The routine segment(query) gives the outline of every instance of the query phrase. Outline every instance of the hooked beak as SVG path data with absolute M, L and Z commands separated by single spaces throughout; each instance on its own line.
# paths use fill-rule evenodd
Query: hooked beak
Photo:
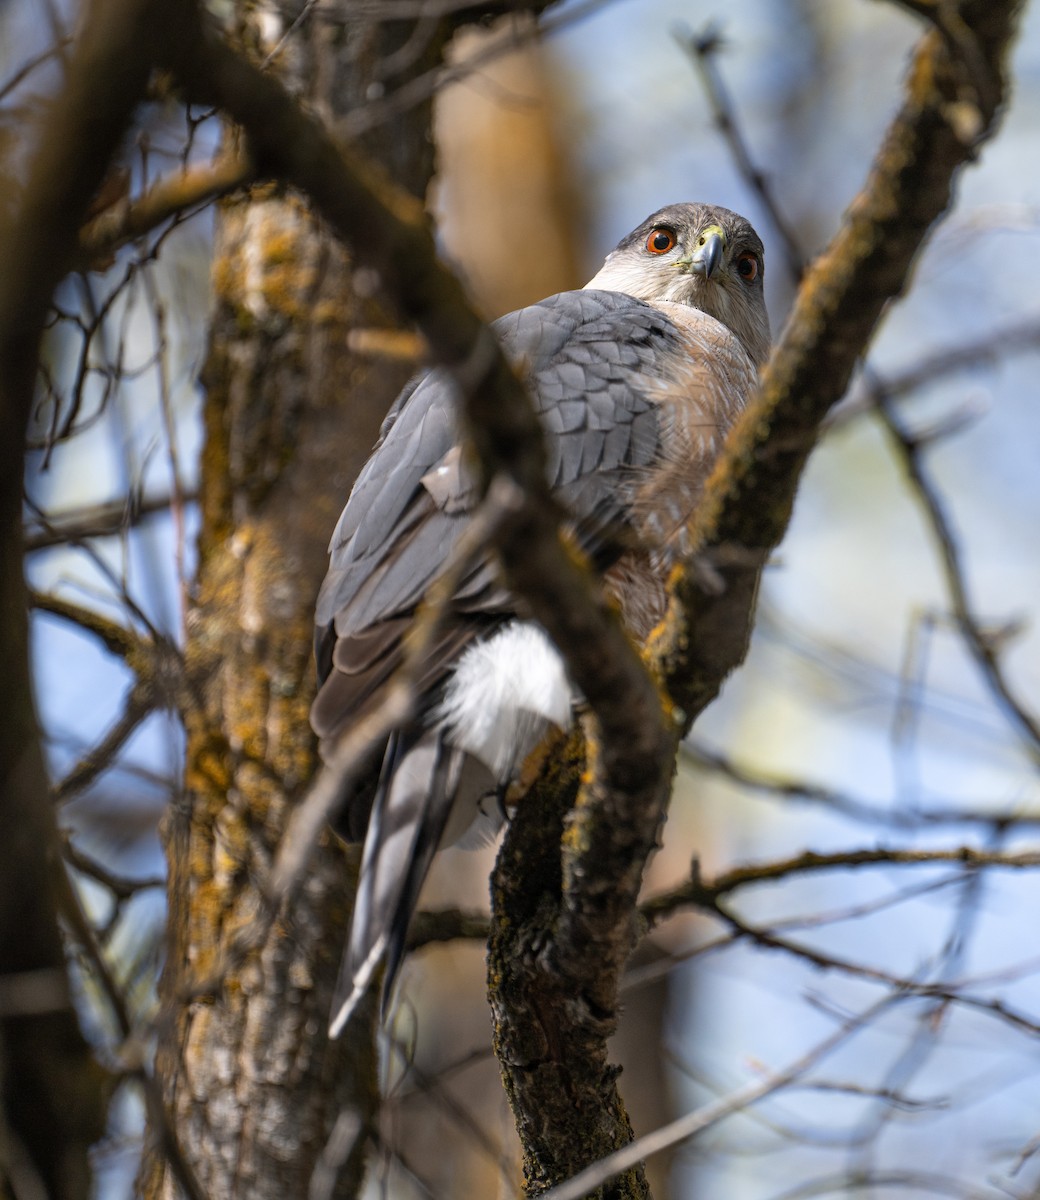
M 703 275 L 706 281 L 710 280 L 721 264 L 727 242 L 725 233 L 719 225 L 710 225 L 701 232 L 697 247 L 690 257 L 678 265 L 685 265 L 689 271 Z

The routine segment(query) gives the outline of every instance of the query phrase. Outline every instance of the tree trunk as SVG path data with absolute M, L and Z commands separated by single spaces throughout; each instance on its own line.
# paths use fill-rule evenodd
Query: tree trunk
M 340 1111 L 355 1114 L 357 1136 L 334 1195 L 356 1195 L 363 1170 L 363 1133 L 378 1106 L 373 1020 L 354 1023 L 341 1042 L 327 1043 L 325 1030 L 353 892 L 349 857 L 331 838 L 318 848 L 300 894 L 262 946 L 241 954 L 234 939 L 262 913 L 260 891 L 293 803 L 316 766 L 307 712 L 313 694 L 312 613 L 331 528 L 386 409 L 411 368 L 360 362 L 345 349 L 350 328 L 385 324 L 370 288 L 354 278 L 345 255 L 296 197 L 265 186 L 222 205 L 218 218 L 213 276 L 216 301 L 207 363 L 198 576 L 189 623 L 187 658 L 194 704 L 188 718 L 186 799 L 166 820 L 170 915 L 158 1065 L 171 1123 L 204 1191 L 211 1196 L 301 1197 Z M 362 105 L 369 84 L 398 82 L 380 77 L 389 56 L 410 34 L 405 26 L 347 21 L 349 5 L 300 25 L 273 64 L 289 87 L 330 120 Z M 390 167 L 397 180 L 422 195 L 432 168 L 428 103 L 395 122 L 392 138 L 374 135 L 366 149 Z M 240 40 L 264 58 L 300 12 L 285 4 L 278 30 L 243 23 Z M 166 1156 L 153 1154 L 144 1166 L 144 1190 L 150 1198 L 177 1194 Z M 407 70 L 422 70 L 441 45 L 434 36 Z

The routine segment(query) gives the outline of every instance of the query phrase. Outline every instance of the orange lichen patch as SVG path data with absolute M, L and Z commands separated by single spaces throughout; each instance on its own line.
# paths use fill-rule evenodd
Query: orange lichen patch
M 230 782 L 230 773 L 226 757 L 227 746 L 221 739 L 209 736 L 209 731 L 199 731 L 197 735 L 191 739 L 191 752 L 188 757 L 186 769 L 186 785 L 188 790 L 198 792 L 214 791 L 223 794 Z
M 522 764 L 518 777 L 510 787 L 506 800 L 508 805 L 513 805 L 532 787 L 539 776 L 548 769 L 550 761 L 566 751 L 565 733 L 553 728 L 530 753 Z
M 579 784 L 571 818 L 566 822 L 561 843 L 565 856 L 581 854 L 588 844 L 588 824 L 581 819 L 582 812 L 594 806 L 600 792 L 598 775 L 600 752 L 600 745 L 594 733 L 593 722 L 584 721 L 583 757 L 584 761 L 579 778 Z
M 319 280 L 313 221 L 298 204 L 281 199 L 275 202 L 239 206 L 229 213 L 224 227 L 212 273 L 215 296 L 234 316 L 235 326 L 240 334 L 248 335 L 254 327 L 267 328 L 272 321 L 306 322 L 310 315 Z
M 351 314 L 349 308 L 342 300 L 333 297 L 319 300 L 312 309 L 310 315 L 312 324 L 338 326 L 345 330 L 351 327 Z
M 232 294 L 233 284 L 236 276 L 230 254 L 216 256 L 211 264 L 210 277 L 215 298 L 219 301 L 228 299 Z
M 284 318 L 300 320 L 311 315 L 311 303 L 317 278 L 316 270 L 301 263 L 290 261 L 266 263 L 261 279 L 261 294 L 272 312 Z
M 212 869 L 214 879 L 225 883 L 230 882 L 235 875 L 248 867 L 251 856 L 250 833 L 243 815 L 237 806 L 228 803 L 215 815 Z
M 283 229 L 281 223 L 276 221 L 272 232 L 266 234 L 261 244 L 260 249 L 265 265 L 269 268 L 279 264 L 298 262 L 301 250 L 299 232 L 293 229 Z
M 906 82 L 906 99 L 923 109 L 937 102 L 940 88 L 940 63 L 946 68 L 945 73 L 948 77 L 949 62 L 942 50 L 942 40 L 938 32 L 934 32 L 921 41 L 913 57 L 912 63 Z M 949 83 L 948 78 L 942 82 Z
M 200 822 L 197 817 L 193 822 L 195 835 L 191 840 L 187 866 L 189 875 L 195 880 L 204 880 L 209 877 L 211 860 L 209 830 L 209 822 Z

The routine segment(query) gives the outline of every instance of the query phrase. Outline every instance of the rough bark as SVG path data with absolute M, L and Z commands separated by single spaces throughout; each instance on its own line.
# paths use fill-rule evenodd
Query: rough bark
M 182 1147 L 208 1194 L 257 1198 L 303 1194 L 340 1111 L 355 1113 L 357 1137 L 334 1194 L 356 1195 L 363 1172 L 365 1132 L 378 1107 L 373 1013 L 333 1044 L 324 1035 L 349 914 L 352 877 L 347 854 L 330 839 L 320 846 L 286 920 L 277 924 L 263 943 L 244 952 L 237 945 L 241 933 L 263 910 L 261 893 L 293 801 L 316 767 L 307 711 L 313 694 L 313 600 L 327 563 L 326 545 L 340 506 L 409 367 L 363 364 L 345 350 L 350 329 L 387 323 L 342 251 L 298 197 L 267 184 L 221 205 L 213 270 L 216 303 L 207 362 L 199 572 L 190 616 L 187 661 L 197 704 L 188 717 L 188 802 L 165 823 L 170 877 L 169 955 L 162 986 L 164 1013 L 158 1067 Z M 303 23 L 275 64 L 290 90 L 331 121 L 362 104 L 368 86 L 384 75 L 384 65 L 410 33 L 408 27 L 353 21 L 345 3 L 336 19 Z M 422 195 L 432 168 L 428 105 L 421 107 L 367 147 L 413 192 Z M 175 1195 L 169 1167 L 154 1155 L 144 1190 L 152 1197 Z M 441 47 L 435 36 L 409 70 L 422 69 Z M 237 36 L 243 44 L 260 39 L 246 21 Z M 299 14 L 299 5 L 282 7 L 283 29 Z M 217 986 L 192 999 L 192 991 L 208 978 Z M 271 40 L 252 51 L 262 58 Z
M 617 1027 L 616 978 L 630 951 L 635 931 L 629 916 L 619 921 L 613 944 L 605 950 L 598 940 L 589 939 L 588 950 L 603 954 L 601 969 L 573 969 L 552 943 L 552 931 L 560 919 L 563 879 L 560 846 L 564 843 L 567 814 L 577 801 L 582 755 L 581 738 L 573 738 L 552 757 L 552 765 L 519 808 L 499 856 L 492 883 L 493 924 L 489 946 L 489 989 L 494 1017 L 495 1048 L 521 1140 L 526 1194 L 536 1195 L 632 1140 L 632 1127 L 617 1084 L 619 1069 L 610 1063 L 607 1042 Z M 635 1168 L 596 1194 L 604 1200 L 632 1200 L 650 1195 L 642 1168 Z M 597 847 L 613 864 L 643 862 L 650 848 L 619 835 L 617 844 Z M 614 895 L 623 904 L 624 887 Z

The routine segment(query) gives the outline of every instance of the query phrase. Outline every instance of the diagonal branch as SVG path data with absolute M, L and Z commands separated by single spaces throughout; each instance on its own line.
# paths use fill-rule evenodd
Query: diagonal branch
M 98 640 L 112 654 L 121 659 L 135 676 L 132 698 L 127 701 L 126 716 L 133 710 L 139 710 L 139 719 L 155 708 L 164 708 L 184 713 L 192 701 L 182 655 L 178 648 L 167 638 L 153 629 L 148 636 L 141 636 L 128 627 L 94 610 L 49 593 L 34 590 L 28 595 L 32 608 L 69 622 Z
M 886 807 L 813 781 L 776 776 L 737 762 L 702 743 L 689 738 L 682 744 L 681 755 L 699 768 L 720 774 L 747 791 L 770 796 L 784 803 L 801 803 L 845 816 L 855 821 L 894 829 L 914 830 L 945 825 L 971 826 L 990 831 L 1006 828 L 1013 824 L 1023 830 L 1040 824 L 1040 811 L 1008 804 L 991 807 L 980 805 L 976 808 L 953 806 L 909 810 L 898 807 Z
M 937 489 L 928 473 L 923 460 L 921 438 L 913 436 L 886 396 L 878 390 L 875 397 L 877 414 L 895 446 L 917 499 L 923 509 L 938 547 L 942 570 L 957 626 L 986 684 L 1023 741 L 1034 760 L 1040 760 L 1040 722 L 1015 692 L 1008 680 L 999 657 L 1001 638 L 986 632 L 973 612 L 967 589 L 966 577 L 956 536 Z
M 745 887 L 776 882 L 800 874 L 883 865 L 898 866 L 917 866 L 944 863 L 961 865 L 967 868 L 994 867 L 1012 870 L 1034 868 L 1040 864 L 1040 851 L 1009 852 L 989 850 L 964 845 L 948 849 L 919 849 L 877 848 L 840 851 L 823 854 L 810 851 L 785 859 L 740 866 L 719 874 L 714 880 L 702 880 L 696 871 L 688 881 L 676 888 L 651 898 L 639 907 L 650 928 L 685 907 L 694 906 L 716 911 L 720 899 Z
M 119 752 L 139 726 L 155 709 L 153 689 L 138 680 L 128 691 L 122 710 L 98 743 L 90 748 L 87 752 L 54 787 L 53 794 L 56 801 L 63 802 L 82 791 L 113 765 Z
M 593 1194 L 607 1182 L 644 1159 L 677 1144 L 703 1134 L 731 1115 L 744 1112 L 752 1105 L 786 1087 L 806 1074 L 841 1045 L 870 1024 L 882 1011 L 893 1003 L 893 998 L 885 997 L 864 1011 L 845 1020 L 836 1031 L 819 1042 L 805 1054 L 778 1072 L 756 1079 L 725 1096 L 711 1102 L 634 1141 L 594 1164 L 578 1175 L 544 1193 L 543 1200 L 578 1200 Z
M 655 661 L 690 721 L 715 697 L 724 678 L 745 657 L 759 571 L 786 531 L 800 475 L 826 413 L 840 398 L 886 304 L 903 290 L 916 256 L 932 225 L 948 207 L 956 171 L 977 157 L 981 144 L 994 133 L 1006 95 L 1006 57 L 1021 6 L 1020 0 L 962 0 L 957 13 L 985 64 L 986 87 L 971 85 L 980 72 L 977 62 L 969 70 L 952 56 L 950 41 L 934 28 L 922 37 L 911 63 L 902 104 L 887 133 L 864 188 L 853 202 L 835 239 L 807 273 L 786 328 L 764 374 L 758 399 L 745 413 L 709 481 L 695 529 L 701 550 L 723 585 L 709 591 L 691 569 L 676 580 L 672 610 L 653 647 Z
M 700 33 L 695 33 L 683 26 L 673 29 L 673 36 L 692 62 L 700 77 L 710 104 L 715 125 L 726 142 L 740 175 L 759 198 L 780 238 L 787 269 L 792 281 L 799 283 L 805 270 L 804 255 L 794 232 L 789 225 L 773 195 L 766 175 L 754 162 L 737 118 L 732 101 L 724 85 L 716 60 L 725 43 L 717 27 L 711 25 Z
M 187 210 L 228 194 L 249 182 L 252 172 L 248 157 L 237 154 L 228 154 L 211 164 L 191 166 L 159 180 L 142 195 L 133 199 L 123 198 L 103 211 L 79 231 L 79 262 L 85 268 L 100 264 L 105 268 L 119 247 L 150 232 L 167 220 Z
M 88 539 L 119 536 L 153 516 L 169 512 L 174 502 L 173 497 L 166 495 L 139 497 L 132 493 L 128 503 L 126 498 L 72 509 L 64 512 L 49 514 L 46 520 L 35 520 L 26 526 L 23 536 L 25 552 L 34 552 L 69 543 L 77 543 Z M 186 490 L 181 498 L 184 503 L 197 501 L 197 493 Z
M 111 653 L 129 665 L 145 652 L 145 641 L 126 626 L 105 616 L 98 611 L 51 594 L 32 589 L 29 595 L 30 604 L 33 609 L 59 618 L 77 627 L 98 640 Z

